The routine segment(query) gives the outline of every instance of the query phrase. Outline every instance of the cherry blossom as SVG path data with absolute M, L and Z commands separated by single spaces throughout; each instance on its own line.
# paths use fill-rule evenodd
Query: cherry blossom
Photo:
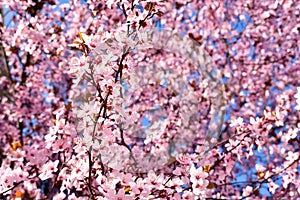
M 300 5 L 298 1 L 217 1 L 111 0 L 103 2 L 92 0 L 82 1 L 74 0 L 64 3 L 54 0 L 40 1 L 36 0 L 28 1 L 16 0 L 0 2 L 0 199 L 206 199 L 296 199 L 300 196 L 299 157 L 300 100 L 299 23 Z

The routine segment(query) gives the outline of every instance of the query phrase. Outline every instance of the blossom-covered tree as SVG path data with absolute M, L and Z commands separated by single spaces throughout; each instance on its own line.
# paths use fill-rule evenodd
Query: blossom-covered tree
M 296 198 L 300 196 L 299 160 L 300 86 L 298 77 L 300 73 L 299 61 L 300 3 L 292 0 L 272 1 L 218 1 L 110 0 L 101 2 L 94 0 L 82 2 L 75 0 L 64 3 L 53 0 L 1 1 L 0 86 L 0 142 L 0 199 L 227 199 Z

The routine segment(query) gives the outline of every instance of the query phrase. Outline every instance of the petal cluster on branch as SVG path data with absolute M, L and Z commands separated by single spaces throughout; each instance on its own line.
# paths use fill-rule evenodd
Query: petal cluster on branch
M 296 199 L 300 197 L 299 156 L 300 139 L 299 135 L 300 123 L 300 45 L 299 41 L 300 25 L 300 3 L 296 0 L 274 1 L 217 1 L 177 0 L 173 1 L 157 0 L 114 0 L 102 1 L 90 0 L 84 1 L 74 0 L 64 3 L 57 0 L 0 1 L 0 199 L 94 199 L 245 199 Z

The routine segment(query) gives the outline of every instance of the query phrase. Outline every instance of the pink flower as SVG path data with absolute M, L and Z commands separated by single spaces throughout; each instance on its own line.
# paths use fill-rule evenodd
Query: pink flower
M 300 110 L 300 87 L 297 87 L 297 93 L 293 96 L 297 99 L 296 100 L 297 105 L 295 109 L 298 110 Z
M 59 193 L 52 198 L 55 200 L 61 200 L 65 199 L 66 195 L 65 193 L 61 192 Z
M 205 191 L 206 186 L 207 188 L 208 183 L 207 179 L 205 183 L 201 178 L 201 181 L 197 182 L 196 182 L 192 184 L 193 192 L 195 195 L 203 195 Z
M 116 195 L 115 192 L 113 189 L 109 189 L 108 193 L 106 195 L 107 198 L 111 200 L 130 200 L 135 199 L 132 196 L 126 195 L 124 190 L 122 187 L 117 193 Z
M 287 189 L 286 188 L 288 187 L 289 183 L 294 183 L 295 181 L 295 177 L 296 177 L 295 173 L 291 172 L 287 172 L 289 173 L 282 175 L 282 182 L 283 188 Z
M 284 163 L 284 167 L 286 167 L 290 165 L 292 163 L 299 158 L 299 153 L 298 152 L 294 152 L 290 151 L 289 150 L 288 155 L 286 158 L 286 162 Z
M 260 164 L 256 164 L 255 167 L 258 173 L 259 172 L 263 172 L 267 169 L 265 167 Z
M 13 186 L 13 183 L 17 181 L 16 177 L 14 176 L 13 171 L 11 168 L 5 168 L 7 169 L 3 170 L 4 172 L 1 177 L 0 188 L 1 191 L 5 191 L 6 188 L 9 188 Z
M 45 180 L 52 177 L 52 174 L 58 170 L 57 165 L 58 167 L 59 160 L 57 160 L 53 162 L 51 161 L 49 161 L 45 164 L 43 166 L 40 171 L 42 172 L 40 174 L 39 177 L 41 180 Z
M 141 197 L 148 197 L 150 193 L 150 191 L 149 187 L 145 187 L 145 184 L 143 179 L 142 178 L 138 178 L 135 182 L 130 182 L 129 185 L 131 187 L 132 191 L 134 194 L 138 194 L 140 198 Z
M 113 7 L 111 6 L 117 2 L 117 0 L 116 0 L 107 0 L 106 3 L 107 7 L 110 9 Z
M 180 167 L 176 167 L 176 168 L 173 172 L 174 175 L 179 176 L 185 176 L 187 174 L 186 170 Z
M 54 142 L 52 146 L 53 152 L 56 153 L 62 151 L 63 151 L 70 146 L 69 142 L 65 141 L 67 140 L 62 139 L 58 139 L 55 141 Z
M 163 179 L 162 175 L 159 175 L 157 176 L 154 171 L 150 170 L 148 173 L 148 177 L 146 179 L 147 184 L 149 184 L 151 188 L 151 184 L 153 187 L 157 187 L 157 189 L 159 185 L 160 187 L 162 183 L 164 179 Z
M 243 124 L 243 118 L 240 117 L 234 120 L 232 120 L 230 125 L 231 127 L 235 127 L 239 126 Z
M 167 181 L 169 182 L 165 185 L 169 187 L 174 187 L 177 192 L 182 192 L 182 188 L 181 186 L 185 183 L 179 178 L 177 177 L 169 181 Z
M 192 159 L 190 155 L 186 154 L 181 154 L 177 156 L 176 159 L 176 160 L 182 164 L 183 165 L 189 165 L 190 164 Z
M 237 146 L 240 142 L 239 140 L 235 140 L 229 139 L 229 143 L 226 143 L 225 146 L 228 152 L 229 151 L 230 151 Z
M 192 183 L 193 192 L 195 195 L 199 195 L 205 191 L 207 186 L 208 186 L 209 182 L 206 178 L 208 177 L 208 173 L 203 171 L 203 169 L 204 168 L 200 167 L 196 169 L 193 165 L 190 169 L 190 179 Z
M 276 184 L 272 181 L 271 180 L 268 184 L 270 193 L 273 194 L 275 194 L 276 189 L 279 188 L 279 185 Z
M 184 191 L 183 196 L 182 194 L 182 199 L 187 200 L 194 200 L 194 195 L 195 197 L 194 193 L 193 193 L 189 191 Z
M 253 189 L 253 187 L 249 186 L 245 186 L 247 187 L 243 189 L 243 193 L 242 194 L 244 197 L 250 195 L 252 193 Z
M 296 138 L 298 134 L 299 129 L 297 128 L 293 128 L 295 129 L 290 128 L 287 133 L 282 136 L 282 140 L 286 143 L 287 143 L 292 139 Z
M 48 150 L 48 149 L 44 148 L 46 149 L 35 148 L 33 147 L 29 149 L 28 150 L 28 151 L 26 155 L 27 155 L 27 159 L 28 159 L 31 165 L 37 165 L 44 164 L 48 159 L 48 157 L 46 157 L 50 154 Z

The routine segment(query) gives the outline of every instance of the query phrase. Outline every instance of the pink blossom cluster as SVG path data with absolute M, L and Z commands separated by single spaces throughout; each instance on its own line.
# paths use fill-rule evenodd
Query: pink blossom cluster
M 299 86 L 300 64 L 299 58 L 300 3 L 294 0 L 260 1 L 198 1 L 130 0 L 86 1 L 72 0 L 63 4 L 57 0 L 0 1 L 0 199 L 148 199 L 296 199 L 300 197 L 299 156 L 300 140 Z

